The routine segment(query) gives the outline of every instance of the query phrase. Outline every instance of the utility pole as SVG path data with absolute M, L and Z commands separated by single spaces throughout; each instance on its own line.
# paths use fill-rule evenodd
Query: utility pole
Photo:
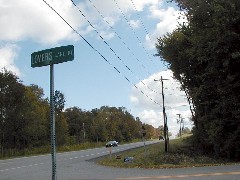
M 164 99 L 163 82 L 165 80 L 169 80 L 167 79 L 163 79 L 161 75 L 161 79 L 159 80 L 154 79 L 154 81 L 161 81 L 162 89 L 162 96 L 163 106 L 163 110 L 164 126 L 164 132 L 165 148 L 165 152 L 168 152 L 168 140 L 169 142 L 168 134 L 167 119 L 165 110 Z
M 181 115 L 179 112 L 179 114 L 175 114 L 178 115 L 179 119 L 177 119 L 177 123 L 180 123 L 180 125 L 179 136 L 181 136 Z
M 182 126 L 180 127 L 181 131 L 181 136 L 184 132 L 183 133 L 184 128 L 184 121 L 182 121 L 186 118 L 181 118 L 181 122 Z

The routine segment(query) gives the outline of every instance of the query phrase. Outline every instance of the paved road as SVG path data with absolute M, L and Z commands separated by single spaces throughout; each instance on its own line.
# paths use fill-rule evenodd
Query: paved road
M 129 180 L 133 179 L 137 180 L 146 179 L 175 179 L 214 180 L 218 179 L 223 180 L 223 179 L 238 180 L 240 179 L 240 165 L 223 166 L 213 167 L 191 168 L 167 169 L 135 169 L 115 168 L 99 166 L 92 161 L 87 161 L 100 156 L 110 154 L 107 148 L 97 148 L 93 149 L 57 154 L 57 179 L 61 180 L 98 179 L 102 179 L 109 180 L 113 179 L 122 180 Z M 21 158 L 0 161 L 0 180 L 51 180 L 51 154 L 47 155 Z M 121 145 L 112 149 L 113 153 L 123 151 L 127 149 L 143 146 L 143 143 L 131 143 L 133 144 Z M 148 142 L 146 144 L 156 143 L 154 142 Z

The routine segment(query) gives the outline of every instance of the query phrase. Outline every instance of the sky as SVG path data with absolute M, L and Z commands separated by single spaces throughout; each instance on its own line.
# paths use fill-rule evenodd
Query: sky
M 65 94 L 66 104 L 65 108 L 76 106 L 86 111 L 103 106 L 118 107 L 124 107 L 135 117 L 139 117 L 142 122 L 150 124 L 156 127 L 163 125 L 161 82 L 153 79 L 158 80 L 162 77 L 169 80 L 163 81 L 164 89 L 166 112 L 168 119 L 169 131 L 176 135 L 179 129 L 178 118 L 177 114 L 181 114 L 184 119 L 184 126 L 191 128 L 190 111 L 185 94 L 180 89 L 180 84 L 172 78 L 173 74 L 159 57 L 154 56 L 157 52 L 155 46 L 158 38 L 172 32 L 184 20 L 178 19 L 179 11 L 177 5 L 163 0 L 58 0 L 0 0 L 0 69 L 5 68 L 15 73 L 25 85 L 35 84 L 43 88 L 46 97 L 50 97 L 50 66 L 31 68 L 31 53 L 56 47 L 74 45 L 74 60 L 54 65 L 54 88 Z

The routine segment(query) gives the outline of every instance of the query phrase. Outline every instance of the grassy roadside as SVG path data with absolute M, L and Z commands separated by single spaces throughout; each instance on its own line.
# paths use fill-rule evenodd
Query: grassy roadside
M 189 137 L 184 138 L 176 139 L 170 141 L 170 148 L 168 153 L 164 153 L 164 144 L 163 142 L 148 146 L 146 146 L 146 151 L 142 148 L 131 150 L 116 154 L 117 155 L 121 156 L 121 159 L 116 159 L 114 154 L 110 159 L 109 155 L 104 158 L 97 161 L 98 164 L 106 166 L 130 168 L 150 168 L 152 169 L 157 168 L 177 168 L 188 167 L 209 166 L 213 166 L 227 164 L 233 164 L 237 162 L 231 162 L 226 160 L 218 159 L 214 159 L 214 158 L 197 154 L 189 149 L 191 148 L 188 142 Z M 123 162 L 124 157 L 134 157 L 133 162 L 125 163 Z
M 35 148 L 31 148 L 25 149 L 21 151 L 11 150 L 9 150 L 5 152 L 5 156 L 3 157 L 0 156 L 0 160 L 2 160 L 12 158 L 16 158 L 20 157 L 31 156 L 47 154 L 51 153 L 51 147 L 49 144 L 48 146 L 44 146 Z M 105 146 L 105 143 L 101 142 L 97 143 L 93 143 L 87 142 L 85 143 L 84 143 L 73 145 L 57 146 L 57 153 L 73 151 L 77 151 L 82 150 L 93 148 L 101 147 Z

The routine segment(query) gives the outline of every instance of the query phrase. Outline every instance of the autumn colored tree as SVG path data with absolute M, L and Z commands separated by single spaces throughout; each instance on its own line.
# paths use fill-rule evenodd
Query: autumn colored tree
M 0 111 L 1 113 L 0 118 L 1 126 L 0 130 L 1 138 L 1 155 L 3 156 L 10 148 L 14 152 L 19 150 L 23 150 L 29 147 L 36 147 L 44 145 L 47 143 L 48 132 L 46 123 L 48 119 L 47 114 L 49 106 L 47 100 L 43 98 L 43 90 L 35 85 L 28 86 L 24 86 L 17 76 L 11 72 L 4 69 L 0 74 L 0 97 Z
M 12 155 L 19 151 L 23 152 L 28 148 L 37 148 L 43 146 L 50 145 L 50 106 L 48 98 L 45 97 L 43 89 L 37 85 L 26 86 L 20 81 L 18 77 L 11 72 L 4 69 L 0 73 L 0 152 L 1 157 Z M 76 144 L 89 141 L 92 142 L 96 142 L 100 141 L 105 142 L 109 140 L 116 140 L 121 142 L 125 141 L 125 142 L 141 138 L 141 129 L 142 123 L 139 118 L 135 118 L 123 107 L 118 108 L 114 107 L 103 106 L 98 109 L 97 108 L 90 111 L 82 110 L 78 107 L 74 107 L 65 109 L 65 98 L 63 93 L 59 91 L 55 91 L 54 97 L 56 128 L 56 135 L 57 145 L 60 146 L 68 144 Z M 148 138 L 152 138 L 154 134 L 154 128 L 146 123 Z

